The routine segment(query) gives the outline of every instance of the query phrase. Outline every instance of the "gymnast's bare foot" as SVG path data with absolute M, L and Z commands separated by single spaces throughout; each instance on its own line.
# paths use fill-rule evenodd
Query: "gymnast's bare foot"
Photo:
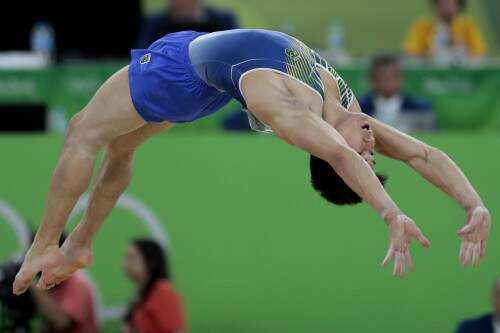
M 16 277 L 13 286 L 13 293 L 17 295 L 24 293 L 30 286 L 35 276 L 41 271 L 42 274 L 36 286 L 42 289 L 49 289 L 70 277 L 76 270 L 89 266 L 92 261 L 92 254 L 90 246 L 77 246 L 73 245 L 69 237 L 60 249 L 57 245 L 47 246 L 41 249 L 33 245 L 27 253 L 22 266 Z

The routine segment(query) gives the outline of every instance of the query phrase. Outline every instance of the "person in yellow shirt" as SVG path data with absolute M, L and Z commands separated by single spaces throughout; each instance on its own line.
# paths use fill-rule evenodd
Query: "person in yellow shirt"
M 418 19 L 410 28 L 405 40 L 404 47 L 405 53 L 410 56 L 417 57 L 428 57 L 432 58 L 438 62 L 448 62 L 462 61 L 473 58 L 480 58 L 484 56 L 486 52 L 486 47 L 484 39 L 479 28 L 472 18 L 467 16 L 462 13 L 465 8 L 466 0 L 431 0 L 436 16 L 433 18 L 428 18 Z

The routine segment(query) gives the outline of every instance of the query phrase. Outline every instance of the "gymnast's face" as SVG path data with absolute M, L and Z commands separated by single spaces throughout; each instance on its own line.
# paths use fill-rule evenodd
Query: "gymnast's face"
M 125 273 L 130 280 L 137 284 L 141 285 L 147 278 L 147 274 L 146 265 L 143 256 L 135 246 L 132 244 L 127 247 L 123 260 L 122 266 Z
M 366 162 L 373 168 L 375 164 L 374 156 L 375 142 L 375 138 L 373 132 L 366 115 L 360 114 L 353 114 L 337 126 L 336 127 L 337 131 L 343 136 L 349 146 L 361 155 Z

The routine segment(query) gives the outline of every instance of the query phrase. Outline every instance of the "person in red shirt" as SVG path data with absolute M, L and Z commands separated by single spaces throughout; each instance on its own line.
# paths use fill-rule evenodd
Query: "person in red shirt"
M 170 281 L 169 270 L 167 262 L 167 258 L 163 249 L 157 242 L 147 239 L 138 239 L 131 242 L 128 247 L 123 262 L 123 269 L 130 280 L 136 285 L 138 294 L 137 300 L 133 302 L 126 316 L 122 331 L 125 333 L 182 333 L 185 329 L 185 316 L 181 298 Z
M 93 289 L 88 279 L 80 272 L 75 272 L 70 278 L 48 291 L 33 287 L 31 291 L 42 320 L 41 332 L 46 333 L 99 333 L 99 330 L 95 313 Z

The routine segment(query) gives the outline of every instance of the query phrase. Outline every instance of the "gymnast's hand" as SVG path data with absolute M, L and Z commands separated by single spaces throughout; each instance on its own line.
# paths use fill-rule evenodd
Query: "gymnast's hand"
M 469 264 L 476 267 L 479 263 L 479 260 L 485 255 L 486 243 L 491 225 L 491 216 L 488 210 L 481 205 L 470 210 L 464 227 L 457 232 L 458 235 L 462 237 L 462 240 L 459 257 L 460 262 L 465 266 Z
M 405 215 L 401 214 L 391 219 L 388 224 L 390 235 L 390 245 L 383 263 L 384 266 L 388 264 L 393 258 L 395 261 L 393 275 L 402 278 L 404 277 L 407 269 L 413 270 L 414 268 L 411 256 L 409 250 L 409 245 L 412 240 L 417 240 L 426 248 L 430 246 L 430 242 L 423 234 L 415 222 Z

